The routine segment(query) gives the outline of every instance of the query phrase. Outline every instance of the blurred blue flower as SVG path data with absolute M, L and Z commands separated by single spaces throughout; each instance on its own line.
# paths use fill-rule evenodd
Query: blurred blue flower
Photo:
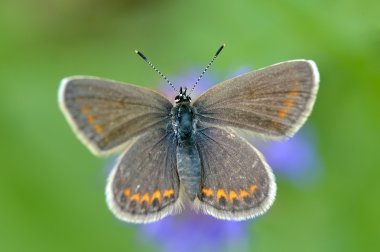
M 236 222 L 219 220 L 207 215 L 198 214 L 188 209 L 179 215 L 166 217 L 164 219 L 154 223 L 143 225 L 140 228 L 141 236 L 154 242 L 162 251 L 179 251 L 183 252 L 206 251 L 247 251 L 248 245 L 247 235 L 249 222 Z
M 293 137 L 286 140 L 264 142 L 257 140 L 252 141 L 263 154 L 266 158 L 268 163 L 272 168 L 277 176 L 281 176 L 290 180 L 295 183 L 309 183 L 318 178 L 321 172 L 321 162 L 317 153 L 314 134 L 311 126 L 306 125 L 296 134 Z

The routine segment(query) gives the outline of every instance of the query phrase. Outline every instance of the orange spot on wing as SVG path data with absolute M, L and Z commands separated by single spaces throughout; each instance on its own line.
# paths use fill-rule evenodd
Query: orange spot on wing
M 229 193 L 229 199 L 231 203 L 232 203 L 235 198 L 237 198 L 237 193 L 236 192 L 231 190 Z
M 283 102 L 283 103 L 286 107 L 290 108 L 293 107 L 294 103 L 294 100 L 292 99 L 288 99 Z
M 283 105 L 287 107 L 282 109 L 281 109 L 277 111 L 278 116 L 282 118 L 284 118 L 288 115 L 289 109 L 293 107 L 294 105 L 294 97 L 298 95 L 298 94 L 297 90 L 293 89 L 288 94 L 288 95 L 293 98 L 290 98 L 283 101 Z
M 81 109 L 81 113 L 84 114 L 88 114 L 90 111 L 89 107 L 85 106 L 82 106 Z
M 91 124 L 95 121 L 95 117 L 91 115 L 87 116 L 87 121 L 90 125 Z
M 132 195 L 131 200 L 133 201 L 134 200 L 138 201 L 140 197 L 139 194 L 140 193 L 136 193 Z
M 104 130 L 103 126 L 98 124 L 96 124 L 95 126 L 94 124 L 94 129 L 96 133 L 102 133 Z
M 172 189 L 167 189 L 169 190 L 164 190 L 163 197 L 172 197 L 174 194 L 174 190 Z
M 298 95 L 298 94 L 297 90 L 294 89 L 289 92 L 289 96 L 294 97 Z
M 278 116 L 282 118 L 286 117 L 288 112 L 286 109 L 281 109 L 277 111 Z
M 125 197 L 129 197 L 131 192 L 130 188 L 125 188 L 123 192 L 123 193 Z
M 150 194 L 146 193 L 141 197 L 140 202 L 147 201 L 145 202 L 149 203 L 149 195 Z
M 161 194 L 159 190 L 156 190 L 152 195 L 151 202 L 153 202 L 156 198 L 159 202 L 160 204 L 161 200 Z
M 202 191 L 202 195 L 203 193 L 206 197 L 210 197 L 213 196 L 213 190 L 210 188 L 203 188 Z
M 257 185 L 252 184 L 250 187 L 250 193 L 252 196 L 255 191 L 257 187 L 255 186 Z
M 227 196 L 224 190 L 225 189 L 218 189 L 217 194 L 217 200 L 218 200 L 222 197 L 226 198 L 227 200 Z
M 249 196 L 249 193 L 248 192 L 244 190 L 240 190 L 239 196 L 241 197 L 239 198 L 243 198 Z

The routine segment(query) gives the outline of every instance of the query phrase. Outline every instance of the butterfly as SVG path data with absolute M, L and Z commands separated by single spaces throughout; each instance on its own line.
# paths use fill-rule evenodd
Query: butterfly
M 124 221 L 136 223 L 146 223 L 156 221 L 168 215 L 178 213 L 184 205 L 189 205 L 219 219 L 234 220 L 243 220 L 253 218 L 266 212 L 274 202 L 276 191 L 275 178 L 270 167 L 261 153 L 246 140 L 236 133 L 235 129 L 248 130 L 267 138 L 278 139 L 290 137 L 296 133 L 310 114 L 315 101 L 319 83 L 319 74 L 315 63 L 310 60 L 291 60 L 241 75 L 222 82 L 208 90 L 192 103 L 191 91 L 187 95 L 187 89 L 180 87 L 173 103 L 155 91 L 137 86 L 91 76 L 75 76 L 62 79 L 59 91 L 59 105 L 64 115 L 79 138 L 95 155 L 106 155 L 120 150 L 124 150 L 109 176 L 106 188 L 106 200 L 109 207 L 116 217 Z M 175 89 L 174 85 L 140 52 L 136 52 Z M 222 45 L 196 82 L 193 89 L 218 55 L 225 45 Z

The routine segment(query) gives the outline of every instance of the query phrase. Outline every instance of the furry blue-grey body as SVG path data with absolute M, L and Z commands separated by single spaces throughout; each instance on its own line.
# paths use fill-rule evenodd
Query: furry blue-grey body
M 194 200 L 199 190 L 201 175 L 201 165 L 198 151 L 195 143 L 196 125 L 195 109 L 190 104 L 190 102 L 182 102 L 177 104 L 172 110 L 172 125 L 176 136 L 177 144 L 177 168 L 181 184 L 184 186 L 185 191 L 191 200 Z

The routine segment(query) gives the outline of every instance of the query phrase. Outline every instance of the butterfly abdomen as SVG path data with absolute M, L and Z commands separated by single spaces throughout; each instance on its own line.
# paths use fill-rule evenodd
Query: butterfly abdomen
M 190 103 L 179 103 L 173 110 L 173 125 L 177 140 L 177 168 L 180 180 L 180 183 L 184 186 L 186 194 L 188 195 L 191 200 L 194 200 L 199 190 L 201 174 L 200 173 L 201 169 L 199 156 L 198 151 L 194 142 L 194 133 L 196 129 L 195 126 L 194 109 L 190 105 Z

